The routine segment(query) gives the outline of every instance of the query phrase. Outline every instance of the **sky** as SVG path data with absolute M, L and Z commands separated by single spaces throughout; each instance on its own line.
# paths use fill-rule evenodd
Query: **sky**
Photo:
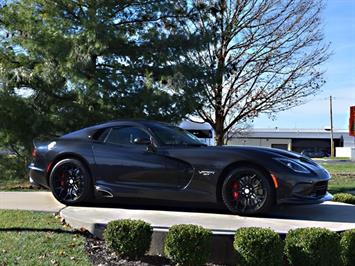
M 330 43 L 332 55 L 328 61 L 322 66 L 326 72 L 324 76 L 326 83 L 319 94 L 313 97 L 305 104 L 277 114 L 276 119 L 271 120 L 265 116 L 261 116 L 254 121 L 253 128 L 314 128 L 321 129 L 330 126 L 329 103 L 329 96 L 333 96 L 333 122 L 334 128 L 344 129 L 348 129 L 349 113 L 349 107 L 355 104 L 355 0 L 327 0 L 327 4 L 323 14 L 323 24 L 325 37 L 325 41 Z

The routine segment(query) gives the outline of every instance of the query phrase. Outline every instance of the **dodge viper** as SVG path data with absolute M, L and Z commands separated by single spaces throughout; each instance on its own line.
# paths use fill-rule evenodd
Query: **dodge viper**
M 50 189 L 57 200 L 67 205 L 74 205 L 85 202 L 90 202 L 104 198 L 140 198 L 173 202 L 223 204 L 231 213 L 249 215 L 267 212 L 274 204 L 307 204 L 320 203 L 333 197 L 326 191 L 330 176 L 327 171 L 309 158 L 296 153 L 270 148 L 239 146 L 205 146 L 192 134 L 178 127 L 164 123 L 152 121 L 138 121 L 120 120 L 89 127 L 65 135 L 50 142 L 34 142 L 33 160 L 30 166 L 29 178 L 32 182 Z

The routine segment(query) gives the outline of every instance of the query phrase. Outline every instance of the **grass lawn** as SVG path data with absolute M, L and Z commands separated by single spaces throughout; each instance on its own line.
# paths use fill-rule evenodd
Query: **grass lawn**
M 16 158 L 12 155 L 0 155 L 0 191 L 16 191 L 33 190 L 28 180 L 28 170 L 26 165 L 18 162 Z
M 348 192 L 349 193 L 355 194 L 355 164 L 354 162 L 350 162 L 348 163 L 321 163 L 321 165 L 329 171 L 332 176 L 332 178 L 330 182 L 329 183 L 329 191 L 332 193 Z
M 33 188 L 27 179 L 4 179 L 0 178 L 0 191 L 31 191 L 40 190 L 37 188 Z
M 51 214 L 37 212 L 21 211 L 14 211 L 0 210 L 0 265 L 24 265 L 28 266 L 33 265 L 91 265 L 86 254 L 84 247 L 85 241 L 85 237 L 76 233 L 70 229 L 63 227 L 58 219 Z

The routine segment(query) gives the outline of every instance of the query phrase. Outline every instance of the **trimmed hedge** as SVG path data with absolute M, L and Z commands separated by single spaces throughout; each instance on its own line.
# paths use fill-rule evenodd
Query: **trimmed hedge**
M 238 257 L 241 265 L 252 266 L 257 266 L 261 265 L 266 266 L 272 266 L 283 265 L 283 243 L 278 234 L 271 229 L 263 228 L 250 227 L 248 228 L 241 228 L 236 231 L 234 239 L 234 247 L 237 252 Z
M 118 255 L 125 257 L 133 258 L 142 257 L 149 249 L 151 241 L 152 235 L 152 229 L 149 223 L 139 220 L 134 220 L 126 219 L 124 220 L 120 220 L 109 222 L 104 232 L 104 237 L 109 247 Z
M 285 253 L 290 265 L 325 266 L 341 265 L 340 252 L 340 240 L 337 233 L 324 228 L 299 228 L 288 232 L 285 241 Z
M 355 265 L 355 229 L 343 232 L 340 237 L 337 233 L 324 228 L 300 228 L 289 231 L 284 242 L 282 241 L 277 233 L 270 229 L 253 227 L 247 228 L 241 228 L 236 231 L 233 245 L 239 259 L 239 264 L 247 266 L 273 266 L 284 265 L 284 258 L 288 260 L 288 265 L 327 266 L 339 265 L 350 266 Z M 182 265 L 196 266 L 205 264 L 210 253 L 212 234 L 209 230 L 197 225 L 191 225 L 182 224 L 172 226 L 166 236 L 164 246 L 164 254 L 175 263 Z M 138 258 L 143 256 L 149 249 L 152 237 L 152 229 L 149 223 L 139 220 L 133 220 L 128 219 L 124 220 L 113 221 L 108 224 L 104 232 L 104 237 L 108 246 L 119 256 L 131 258 Z
M 200 226 L 188 224 L 181 224 L 172 226 L 167 234 L 165 241 L 164 247 L 164 251 L 165 255 L 169 258 L 175 263 L 182 265 L 191 265 L 195 266 L 200 265 L 204 265 L 206 262 L 210 253 L 210 248 L 212 237 L 212 233 L 208 230 Z
M 341 250 L 341 255 L 343 263 L 346 266 L 354 266 L 355 264 L 355 229 L 347 231 L 346 231 L 342 233 L 340 242 Z
M 334 196 L 333 201 L 345 203 L 351 204 L 355 204 L 355 196 L 351 194 L 347 193 L 336 193 L 338 194 L 334 194 Z

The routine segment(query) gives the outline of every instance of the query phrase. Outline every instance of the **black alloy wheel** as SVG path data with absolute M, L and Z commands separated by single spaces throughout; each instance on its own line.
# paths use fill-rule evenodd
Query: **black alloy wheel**
M 62 203 L 67 205 L 71 205 L 83 202 L 89 199 L 92 194 L 92 190 L 91 179 L 89 173 L 84 165 L 79 161 L 75 159 L 65 159 L 60 161 L 56 164 L 51 172 L 49 180 L 51 190 L 55 198 Z
M 250 215 L 258 214 L 267 212 L 272 206 L 274 198 L 274 190 L 268 177 L 260 170 L 249 167 L 240 167 L 231 172 L 224 181 L 222 188 L 222 198 L 225 205 L 233 214 Z

